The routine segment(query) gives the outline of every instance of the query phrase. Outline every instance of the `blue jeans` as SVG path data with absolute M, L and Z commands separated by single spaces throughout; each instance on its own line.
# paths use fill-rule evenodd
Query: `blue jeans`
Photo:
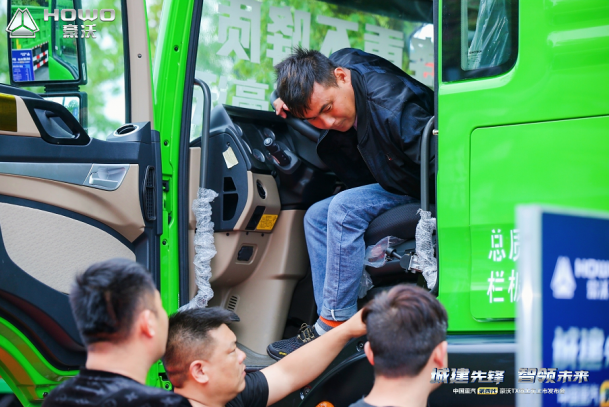
M 311 264 L 314 293 L 318 314 L 328 320 L 343 321 L 348 319 L 357 312 L 357 302 L 359 286 L 364 267 L 365 245 L 363 236 L 370 222 L 389 209 L 414 201 L 411 197 L 387 192 L 378 184 L 372 184 L 343 191 L 336 195 L 316 203 L 308 209 L 304 219 L 305 235 Z

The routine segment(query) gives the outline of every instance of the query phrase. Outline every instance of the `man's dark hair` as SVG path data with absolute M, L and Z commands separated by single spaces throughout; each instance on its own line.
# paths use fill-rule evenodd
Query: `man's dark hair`
M 151 309 L 156 288 L 146 268 L 139 264 L 130 260 L 118 258 L 92 264 L 82 275 L 78 276 L 71 289 L 70 300 L 73 314 L 80 334 L 86 346 L 100 341 L 119 342 L 127 338 L 131 332 L 136 312 L 144 307 Z
M 361 319 L 366 323 L 369 343 L 374 355 L 374 369 L 376 374 L 391 378 L 418 375 L 427 363 L 435 347 L 446 339 L 447 321 L 447 313 L 438 300 L 426 291 L 416 286 L 410 285 L 398 285 L 389 291 L 380 294 L 364 307 Z
M 195 359 L 206 359 L 212 354 L 214 343 L 209 333 L 224 324 L 228 325 L 232 322 L 239 320 L 235 313 L 219 307 L 199 308 L 178 311 L 169 318 L 169 326 L 168 341 L 163 361 L 168 377 L 174 387 L 180 388 L 186 380 L 190 364 Z
M 295 47 L 292 54 L 286 59 L 275 66 L 277 78 L 277 93 L 279 97 L 288 107 L 291 113 L 297 117 L 304 117 L 305 111 L 309 108 L 309 104 L 315 82 L 325 87 L 337 86 L 337 83 L 334 71 L 337 66 L 327 57 L 318 51 L 312 50 L 307 50 L 299 47 Z

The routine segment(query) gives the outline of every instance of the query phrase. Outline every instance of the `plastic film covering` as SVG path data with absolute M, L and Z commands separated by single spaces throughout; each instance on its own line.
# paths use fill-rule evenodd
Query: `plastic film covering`
M 437 260 L 434 256 L 434 250 L 432 236 L 436 228 L 436 219 L 432 217 L 431 212 L 419 209 L 417 213 L 420 214 L 421 218 L 418 223 L 415 232 L 417 261 L 420 266 L 423 275 L 427 283 L 427 287 L 431 290 L 435 287 L 437 279 Z
M 479 10 L 476 27 L 472 41 L 468 51 L 467 69 L 470 70 L 497 66 L 505 62 L 509 59 L 511 52 L 511 45 L 506 0 L 480 0 Z
M 362 299 L 366 296 L 367 292 L 374 286 L 372 282 L 372 280 L 369 274 L 366 270 L 364 270 L 361 278 L 360 283 L 358 294 L 358 298 Z
M 213 230 L 214 225 L 211 221 L 211 214 L 212 210 L 210 204 L 218 195 L 214 190 L 203 188 L 199 188 L 197 195 L 197 199 L 193 201 L 192 209 L 196 218 L 196 229 L 194 241 L 195 249 L 194 266 L 195 264 L 195 279 L 198 289 L 197 293 L 188 304 L 182 307 L 182 309 L 198 308 L 205 308 L 214 294 L 209 282 L 211 275 L 211 268 L 210 264 L 211 260 L 217 253 L 215 248 Z
M 364 263 L 365 265 L 370 266 L 374 268 L 379 268 L 383 266 L 386 262 L 386 252 L 388 248 L 394 247 L 404 242 L 404 240 L 396 237 L 391 236 L 387 236 L 379 241 L 374 245 L 368 246 L 366 249 Z

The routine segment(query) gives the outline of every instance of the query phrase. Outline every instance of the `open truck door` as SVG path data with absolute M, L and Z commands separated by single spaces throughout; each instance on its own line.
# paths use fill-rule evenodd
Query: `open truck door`
M 16 30 L 9 34 L 10 84 L 0 87 L 0 375 L 11 387 L 23 405 L 38 404 L 62 379 L 74 375 L 85 362 L 86 353 L 71 313 L 68 294 L 75 276 L 94 262 L 116 257 L 128 258 L 145 265 L 159 285 L 159 236 L 162 232 L 160 137 L 153 127 L 151 78 L 144 2 L 105 2 L 106 9 L 96 11 L 97 2 L 41 1 L 39 6 L 22 5 L 19 1 L 9 1 L 7 8 Z M 32 86 L 46 85 L 45 91 L 39 94 L 23 89 L 23 85 Z M 39 29 L 19 38 L 24 29 L 33 26 Z M 82 21 L 88 14 L 98 17 L 92 21 Z M 65 29 L 69 24 L 76 30 L 73 34 Z

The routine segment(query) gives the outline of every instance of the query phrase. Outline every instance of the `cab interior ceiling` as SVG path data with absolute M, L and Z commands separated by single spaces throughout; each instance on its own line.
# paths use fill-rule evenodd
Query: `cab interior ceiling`
M 433 23 L 433 0 L 385 0 L 381 1 L 373 0 L 324 0 L 324 2 L 360 11 L 381 15 L 392 18 L 404 20 L 428 23 Z

